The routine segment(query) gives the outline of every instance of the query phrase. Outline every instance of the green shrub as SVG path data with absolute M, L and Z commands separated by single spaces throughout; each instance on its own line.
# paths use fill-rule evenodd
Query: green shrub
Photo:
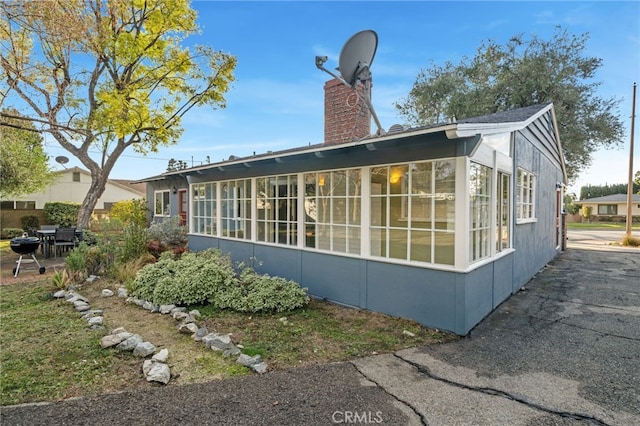
M 11 239 L 17 237 L 22 236 L 25 231 L 23 229 L 17 228 L 3 228 L 1 232 L 1 238 L 4 239 Z
M 285 312 L 305 306 L 309 303 L 309 299 L 306 288 L 302 288 L 293 281 L 278 277 L 273 277 L 266 274 L 258 274 L 251 268 L 245 268 L 241 273 L 239 282 L 227 292 L 220 303 L 222 307 L 242 312 Z
M 83 229 L 82 234 L 82 241 L 85 243 L 90 246 L 93 245 L 97 244 L 98 240 L 96 234 L 92 231 L 88 229 Z
M 146 228 L 135 223 L 131 222 L 126 225 L 122 233 L 123 240 L 120 252 L 118 258 L 119 261 L 123 263 L 133 260 L 141 256 L 147 252 L 147 230 Z
M 32 236 L 34 231 L 40 228 L 39 218 L 36 216 L 32 215 L 29 215 L 21 217 L 21 223 L 22 229 L 25 231 L 29 231 Z
M 66 266 L 70 273 L 70 277 L 75 281 L 78 280 L 87 275 L 85 256 L 86 258 L 87 247 L 85 243 L 81 243 L 78 247 L 74 248 L 67 256 L 65 259 Z
M 179 216 L 175 216 L 161 222 L 151 224 L 148 230 L 148 249 L 157 256 L 161 253 L 167 250 L 172 250 L 176 255 L 186 251 L 187 241 L 187 231 L 186 227 L 180 224 L 181 220 Z
M 147 208 L 145 199 L 133 199 L 131 200 L 125 200 L 117 202 L 113 205 L 109 212 L 109 216 L 119 220 L 124 224 L 134 224 L 145 228 L 147 224 Z
M 79 203 L 59 202 L 47 202 L 44 206 L 43 212 L 48 224 L 56 224 L 62 227 L 69 227 L 76 226 L 81 205 Z
M 128 287 L 132 296 L 158 304 L 172 304 L 185 305 L 202 304 L 208 302 L 216 309 L 230 309 L 242 312 L 280 312 L 292 310 L 306 305 L 309 301 L 306 289 L 302 288 L 295 282 L 278 277 L 257 274 L 252 268 L 244 268 L 238 278 L 229 257 L 214 248 L 195 253 L 184 253 L 178 261 L 170 252 L 163 253 L 156 263 L 146 266 L 140 270 Z

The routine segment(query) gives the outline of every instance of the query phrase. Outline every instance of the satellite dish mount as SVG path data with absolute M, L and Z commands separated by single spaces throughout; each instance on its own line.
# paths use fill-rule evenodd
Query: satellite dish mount
M 324 67 L 324 63 L 328 60 L 327 56 L 315 56 L 316 67 L 332 76 L 340 81 L 349 88 L 356 88 L 358 83 L 366 85 L 371 83 L 372 78 L 370 67 L 376 52 L 378 40 L 377 34 L 371 30 L 363 30 L 353 35 L 345 44 L 340 52 L 338 71 L 341 73 L 338 75 Z M 380 136 L 385 134 L 372 105 L 368 89 L 364 91 L 364 100 L 372 115 L 378 129 L 376 134 Z

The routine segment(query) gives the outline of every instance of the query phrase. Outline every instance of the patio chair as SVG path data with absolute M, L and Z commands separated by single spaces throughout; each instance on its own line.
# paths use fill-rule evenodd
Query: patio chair
M 76 238 L 76 227 L 70 228 L 58 228 L 55 230 L 55 234 L 53 242 L 54 248 L 54 256 L 57 258 L 58 250 L 67 249 L 70 247 L 73 248 L 77 245 Z

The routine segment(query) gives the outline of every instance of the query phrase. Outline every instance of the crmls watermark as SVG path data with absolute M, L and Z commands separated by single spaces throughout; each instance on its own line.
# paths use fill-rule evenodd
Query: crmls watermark
M 334 424 L 378 424 L 383 422 L 382 412 L 378 411 L 374 412 L 368 411 L 356 412 L 358 411 L 336 411 L 332 413 L 331 419 Z

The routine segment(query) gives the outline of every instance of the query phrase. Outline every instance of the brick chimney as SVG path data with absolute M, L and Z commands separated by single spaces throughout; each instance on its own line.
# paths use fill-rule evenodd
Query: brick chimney
M 354 90 L 343 84 L 336 78 L 326 82 L 324 86 L 325 94 L 324 123 L 324 140 L 325 144 L 336 144 L 354 141 L 371 135 L 371 114 L 364 100 L 364 85 L 358 84 Z

